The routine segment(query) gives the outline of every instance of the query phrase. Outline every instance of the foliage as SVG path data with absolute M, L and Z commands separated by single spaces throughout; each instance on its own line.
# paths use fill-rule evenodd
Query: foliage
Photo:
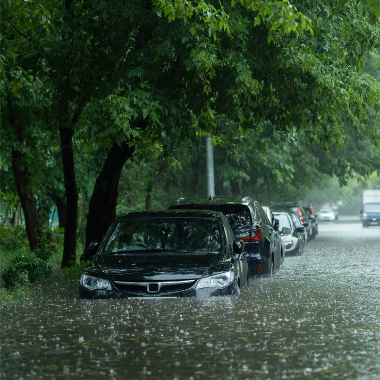
M 91 261 L 76 261 L 71 263 L 72 264 L 68 267 L 62 268 L 62 272 L 67 279 L 79 279 L 85 268 L 91 264 Z
M 17 251 L 23 250 L 28 248 L 28 242 L 24 227 L 12 227 L 4 223 L 0 223 L 0 246 L 1 252 L 8 251 L 16 252 Z
M 7 267 L 2 270 L 2 281 L 4 286 L 8 288 L 13 287 L 18 284 L 27 284 L 35 282 L 43 279 L 47 277 L 50 272 L 50 268 L 47 265 L 45 261 L 40 258 L 33 252 L 25 252 L 21 253 L 17 253 L 9 262 Z
M 30 190 L 39 204 L 39 216 L 55 202 L 68 198 L 68 189 L 79 190 L 79 206 L 75 198 L 68 213 L 75 219 L 78 205 L 79 238 L 83 239 L 87 213 L 94 186 L 110 149 L 116 144 L 127 143 L 136 149 L 133 161 L 127 164 L 122 174 L 118 211 L 144 208 L 146 195 L 150 190 L 154 193 L 153 208 L 163 208 L 180 195 L 201 195 L 205 193 L 203 136 L 211 135 L 219 146 L 215 148 L 217 191 L 219 195 L 250 194 L 264 200 L 303 197 L 322 173 L 337 174 L 343 185 L 355 172 L 364 177 L 377 168 L 379 130 L 375 121 L 379 110 L 380 88 L 375 75 L 361 76 L 364 61 L 380 40 L 377 2 L 373 1 L 280 1 L 248 0 L 187 2 L 183 0 L 66 2 L 51 0 L 12 1 L 6 0 L 2 9 L 2 75 L 1 79 L 4 147 L 1 153 L 1 168 L 10 182 L 11 152 L 13 147 L 23 154 L 22 166 L 29 168 Z M 60 132 L 64 129 L 73 133 L 75 167 L 68 168 L 75 174 L 64 186 L 61 157 Z M 152 182 L 165 164 L 165 172 L 152 190 Z M 14 200 L 15 188 L 7 185 L 7 195 Z M 50 249 L 36 252 L 47 261 Z

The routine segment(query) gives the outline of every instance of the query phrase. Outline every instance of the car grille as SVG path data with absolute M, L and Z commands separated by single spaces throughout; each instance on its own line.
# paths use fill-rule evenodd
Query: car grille
M 191 288 L 195 284 L 196 280 L 184 280 L 180 281 L 176 281 L 154 282 L 133 282 L 117 281 L 113 281 L 114 285 L 118 291 L 123 291 L 128 292 L 136 294 L 165 294 L 183 291 Z

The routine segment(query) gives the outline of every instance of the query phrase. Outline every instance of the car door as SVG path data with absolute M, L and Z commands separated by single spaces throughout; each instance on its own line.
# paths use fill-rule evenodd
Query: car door
M 248 264 L 246 255 L 243 248 L 243 250 L 238 259 L 239 283 L 241 289 L 247 285 L 248 277 Z M 233 250 L 232 245 L 234 240 L 237 240 L 226 217 L 222 214 L 222 219 L 224 228 L 226 233 L 227 241 L 228 246 L 229 244 L 229 249 L 232 253 Z
M 264 211 L 261 206 L 258 202 L 254 202 L 254 206 L 256 219 L 255 220 L 257 225 L 259 226 L 263 233 L 262 237 L 260 241 L 260 248 L 261 252 L 266 259 L 269 259 L 273 250 L 272 248 L 273 244 L 273 228 L 270 223 Z

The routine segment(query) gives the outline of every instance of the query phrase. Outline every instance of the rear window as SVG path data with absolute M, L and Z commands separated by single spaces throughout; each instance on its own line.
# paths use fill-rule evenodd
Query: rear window
M 219 211 L 223 213 L 226 217 L 231 227 L 247 226 L 252 224 L 250 210 L 247 205 L 233 204 L 208 204 L 204 205 L 194 204 L 189 204 L 187 205 L 178 205 L 172 206 L 169 208 L 182 209 L 187 209 L 208 210 Z

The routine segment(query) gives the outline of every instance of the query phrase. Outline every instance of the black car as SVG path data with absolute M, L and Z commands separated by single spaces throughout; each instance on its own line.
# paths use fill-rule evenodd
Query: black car
M 113 223 L 100 244 L 94 242 L 90 244 L 90 252 L 93 256 L 93 264 L 82 273 L 79 292 L 81 298 L 117 298 L 140 297 L 200 297 L 238 294 L 247 283 L 248 273 L 247 260 L 243 250 L 244 243 L 235 238 L 226 218 L 222 213 L 210 211 L 188 211 L 171 210 L 158 212 L 139 212 L 126 214 L 120 217 Z
M 281 234 L 281 238 L 285 247 L 285 253 L 287 256 L 300 255 L 303 253 L 305 243 L 304 228 L 301 224 L 295 224 L 291 213 L 283 212 L 274 212 L 274 216 L 279 222 L 279 230 Z
M 193 199 L 187 199 L 181 198 L 171 205 L 169 209 L 184 209 L 213 210 L 222 212 L 227 218 L 231 226 L 236 238 L 240 239 L 245 243 L 244 248 L 247 256 L 249 272 L 250 275 L 271 274 L 275 271 L 280 268 L 282 260 L 279 251 L 275 251 L 273 241 L 274 229 L 260 204 L 251 197 L 237 198 L 211 198 Z

